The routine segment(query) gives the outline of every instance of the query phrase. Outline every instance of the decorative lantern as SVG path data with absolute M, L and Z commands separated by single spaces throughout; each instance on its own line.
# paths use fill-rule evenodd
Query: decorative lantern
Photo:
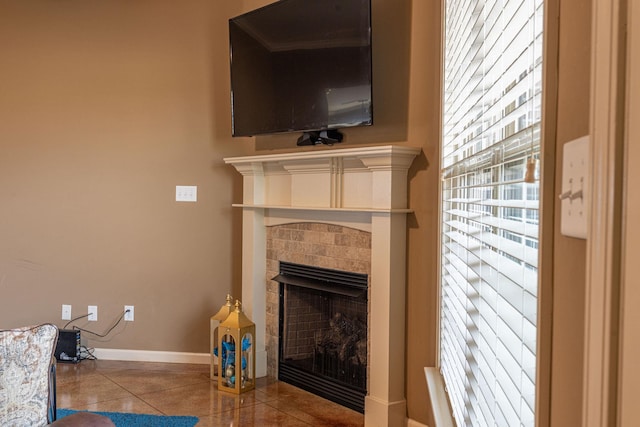
M 218 347 L 220 351 L 218 375 L 218 390 L 226 391 L 238 394 L 255 388 L 255 324 L 242 312 L 240 301 L 236 300 L 235 308 L 219 326 Z
M 233 302 L 232 304 L 233 299 L 231 295 L 227 293 L 226 302 L 215 315 L 210 318 L 210 349 L 211 353 L 210 376 L 211 379 L 218 375 L 218 360 L 219 356 L 218 337 L 218 327 L 220 323 L 226 319 L 229 314 L 233 311 L 234 307 Z

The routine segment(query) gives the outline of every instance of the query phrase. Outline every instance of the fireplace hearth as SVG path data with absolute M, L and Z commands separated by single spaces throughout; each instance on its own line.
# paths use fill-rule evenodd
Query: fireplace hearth
M 280 340 L 277 378 L 357 411 L 364 412 L 364 400 L 367 390 L 367 298 L 368 278 L 366 274 L 347 272 L 285 262 L 280 262 L 280 273 L 273 279 L 280 283 L 280 311 L 279 322 Z

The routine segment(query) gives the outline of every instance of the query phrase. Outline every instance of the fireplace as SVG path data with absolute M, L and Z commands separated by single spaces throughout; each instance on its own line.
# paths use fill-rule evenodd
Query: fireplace
M 368 277 L 364 274 L 328 269 L 285 262 L 280 262 L 280 273 L 273 279 L 279 282 L 280 296 L 279 337 L 278 379 L 358 411 L 364 412 L 364 400 L 367 389 L 367 329 L 368 303 L 367 299 Z
M 325 260 L 322 252 L 300 255 L 298 248 L 310 244 L 305 241 L 288 242 L 282 249 L 293 258 L 301 256 L 305 259 L 279 258 L 284 261 L 359 272 L 368 272 L 367 373 L 364 410 L 365 426 L 396 426 L 406 424 L 405 375 L 405 313 L 406 215 L 412 212 L 407 207 L 407 171 L 420 148 L 392 145 L 318 150 L 228 158 L 224 161 L 234 166 L 243 176 L 243 202 L 232 206 L 242 209 L 242 299 L 246 314 L 256 323 L 256 377 L 277 371 L 277 361 L 272 363 L 273 336 L 278 336 L 278 322 L 270 319 L 277 314 L 273 307 L 278 305 L 278 284 L 270 279 L 279 273 L 271 264 L 273 248 L 268 247 L 270 230 L 280 226 L 314 224 L 363 232 L 370 236 L 370 248 L 366 263 L 349 261 L 357 268 L 348 268 L 306 261 Z M 281 230 L 294 236 L 295 241 L 302 230 Z M 324 240 L 328 233 L 324 230 L 315 238 Z M 340 257 L 334 259 L 339 263 L 345 261 Z

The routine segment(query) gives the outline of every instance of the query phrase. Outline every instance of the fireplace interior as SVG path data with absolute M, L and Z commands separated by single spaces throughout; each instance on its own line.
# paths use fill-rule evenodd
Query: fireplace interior
M 347 272 L 285 262 L 280 262 L 279 274 L 273 279 L 280 283 L 280 297 L 278 378 L 281 380 L 358 411 L 364 413 L 364 398 L 367 392 L 367 356 L 368 278 L 366 274 Z

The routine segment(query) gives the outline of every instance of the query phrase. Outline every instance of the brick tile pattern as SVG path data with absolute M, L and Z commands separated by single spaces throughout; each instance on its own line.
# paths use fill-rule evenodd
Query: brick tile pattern
M 266 332 L 267 372 L 269 376 L 277 376 L 277 368 L 279 303 L 279 283 L 270 279 L 277 275 L 279 270 L 279 261 L 283 261 L 320 267 L 367 274 L 371 276 L 371 233 L 343 226 L 321 223 L 313 223 L 303 222 L 267 227 L 267 234 L 266 238 L 267 252 Z

